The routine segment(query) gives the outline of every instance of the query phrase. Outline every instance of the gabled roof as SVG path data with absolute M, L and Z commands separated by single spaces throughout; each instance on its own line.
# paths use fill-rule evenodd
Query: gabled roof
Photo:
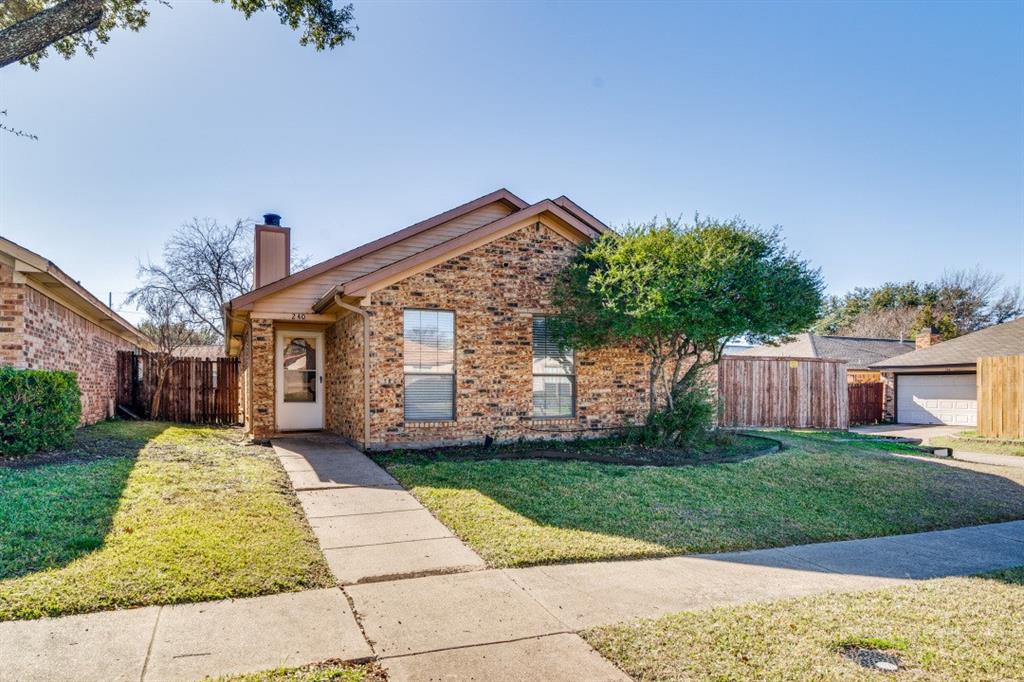
M 891 339 L 880 339 L 860 337 L 830 336 L 822 336 L 811 333 L 800 333 L 791 341 L 775 346 L 758 346 L 743 350 L 734 354 L 742 356 L 784 357 L 830 359 L 846 361 L 848 369 L 856 370 L 865 369 L 882 360 L 912 352 L 914 348 L 914 342 Z
M 519 227 L 526 221 L 548 214 L 575 230 L 585 239 L 596 238 L 602 232 L 597 227 L 587 224 L 551 200 L 543 200 L 505 217 L 482 226 L 460 236 L 441 243 L 364 276 L 358 277 L 328 291 L 313 306 L 314 311 L 324 309 L 337 293 L 358 297 L 364 296 L 375 284 L 402 276 L 407 276 L 438 262 L 455 256 L 502 232 Z
M 508 205 L 514 212 L 529 206 L 526 202 L 506 189 L 502 188 L 454 208 L 323 261 L 276 281 L 237 297 L 230 302 L 232 307 L 239 307 L 344 264 L 367 255 L 483 207 L 499 201 Z
M 236 298 L 229 303 L 231 309 L 246 306 L 261 298 L 410 238 L 481 208 L 500 201 L 513 210 L 508 215 L 472 229 L 456 237 L 423 249 L 413 254 L 325 291 L 313 307 L 314 311 L 329 307 L 335 293 L 357 296 L 375 283 L 449 254 L 454 254 L 460 249 L 519 224 L 528 219 L 546 214 L 586 239 L 593 238 L 611 229 L 563 195 L 553 201 L 547 199 L 530 205 L 507 190 L 501 189 L 460 206 L 317 264 Z
M 897 369 L 931 368 L 953 366 L 974 366 L 980 357 L 1024 354 L 1024 317 L 1012 321 L 993 326 L 897 357 L 876 363 L 871 367 L 884 370 Z
M 52 262 L 36 253 L 4 237 L 0 237 L 0 253 L 14 262 L 14 270 L 35 286 L 41 292 L 73 310 L 78 314 L 110 332 L 148 350 L 155 350 L 155 346 L 149 338 L 83 287 Z

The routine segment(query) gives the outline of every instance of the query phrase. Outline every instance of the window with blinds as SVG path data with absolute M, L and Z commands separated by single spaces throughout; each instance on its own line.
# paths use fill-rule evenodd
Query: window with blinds
M 548 327 L 548 317 L 533 317 L 533 416 L 544 418 L 570 418 L 575 416 L 575 366 L 573 349 L 560 348 L 551 337 Z
M 437 421 L 454 419 L 454 313 L 449 311 L 427 310 L 404 310 L 404 418 L 409 421 Z

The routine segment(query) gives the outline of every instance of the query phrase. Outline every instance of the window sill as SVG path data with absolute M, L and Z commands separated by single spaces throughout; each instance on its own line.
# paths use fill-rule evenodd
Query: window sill
M 577 423 L 577 417 L 545 417 L 531 416 L 530 419 L 535 422 L 562 424 L 573 424 Z
M 448 427 L 456 426 L 457 422 L 454 420 L 443 420 L 439 421 L 404 421 L 404 428 L 425 428 Z

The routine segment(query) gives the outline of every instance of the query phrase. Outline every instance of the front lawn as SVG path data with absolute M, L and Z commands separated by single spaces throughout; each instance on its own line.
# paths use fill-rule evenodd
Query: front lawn
M 785 451 L 736 463 L 678 467 L 629 466 L 573 461 L 513 460 L 456 461 L 405 454 L 382 454 L 376 458 L 432 512 L 495 567 L 725 551 L 887 535 L 1024 518 L 1024 470 L 976 465 L 957 466 L 889 456 L 884 452 L 912 449 L 852 434 L 772 432 L 788 446 Z
M 893 674 L 861 667 L 841 654 L 854 648 L 880 651 L 901 669 L 894 678 L 949 680 L 1024 680 L 1024 656 L 1020 650 L 1024 609 L 1024 567 L 973 578 L 946 578 L 872 592 L 820 596 L 669 615 L 662 618 L 593 629 L 581 634 L 599 651 L 635 679 L 646 682 L 666 680 L 881 680 Z
M 953 448 L 954 456 L 957 451 L 1024 456 L 1024 441 L 1016 440 L 1000 440 L 979 438 L 975 431 L 965 431 L 958 434 L 946 437 L 936 437 L 929 439 L 928 444 L 932 445 Z
M 181 426 L 152 422 L 108 422 L 81 429 L 68 450 L 0 467 L 0 620 L 33 618 L 116 608 L 250 596 L 331 585 L 329 571 L 274 454 L 267 448 L 243 446 L 238 430 Z

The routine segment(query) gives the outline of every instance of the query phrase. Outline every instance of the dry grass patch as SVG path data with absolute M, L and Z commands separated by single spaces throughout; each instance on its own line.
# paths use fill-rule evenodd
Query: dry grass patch
M 292 668 L 283 668 L 246 674 L 215 678 L 210 682 L 386 682 L 387 676 L 377 664 L 352 665 L 341 662 L 324 662 L 316 664 Z
M 1021 652 L 1024 618 L 1024 567 L 980 577 L 931 580 L 909 586 L 862 593 L 821 596 L 671 615 L 662 618 L 588 630 L 582 635 L 600 652 L 633 677 L 644 682 L 675 680 L 946 680 L 999 681 L 1024 679 L 1024 656 Z M 899 671 L 892 674 L 863 667 L 843 654 L 855 649 L 881 653 L 877 658 L 898 661 Z

